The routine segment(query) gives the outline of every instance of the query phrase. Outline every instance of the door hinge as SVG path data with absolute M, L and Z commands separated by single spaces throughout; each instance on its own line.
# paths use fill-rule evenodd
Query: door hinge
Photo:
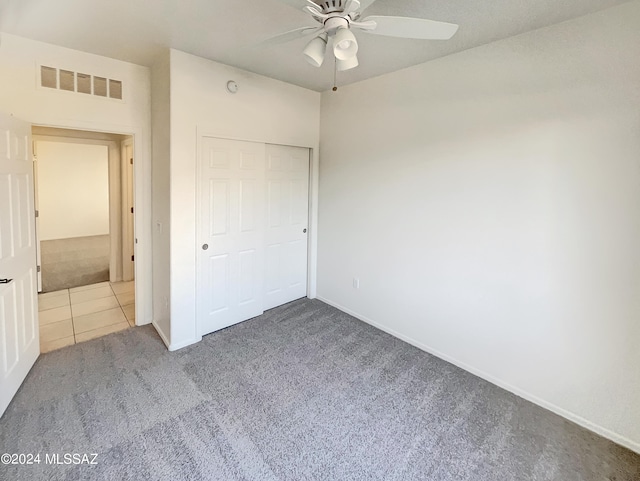
M 131 256 L 131 261 L 134 261 L 134 255 Z
M 132 214 L 133 212 L 134 214 L 134 209 L 132 206 L 130 210 Z
M 37 273 L 40 273 L 41 271 L 41 266 L 38 265 L 37 268 Z
M 130 164 L 133 165 L 133 158 L 130 158 Z
M 39 210 L 35 210 L 35 217 L 38 218 L 39 216 Z

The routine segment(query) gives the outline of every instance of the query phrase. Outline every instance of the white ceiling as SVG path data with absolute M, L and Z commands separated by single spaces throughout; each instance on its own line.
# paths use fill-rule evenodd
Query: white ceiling
M 310 66 L 300 54 L 308 40 L 301 39 L 285 44 L 266 47 L 259 45 L 260 41 L 273 35 L 299 27 L 315 24 L 301 9 L 305 0 L 0 0 L 0 31 L 147 66 L 151 65 L 160 50 L 169 47 L 319 91 L 330 89 L 333 81 L 333 62 L 327 62 L 319 69 Z M 450 41 L 432 41 L 399 39 L 370 35 L 358 31 L 360 67 L 338 74 L 338 84 L 343 85 L 366 79 L 460 51 L 624 3 L 627 0 L 379 0 L 366 10 L 366 14 L 412 16 L 452 22 L 461 25 L 458 32 Z

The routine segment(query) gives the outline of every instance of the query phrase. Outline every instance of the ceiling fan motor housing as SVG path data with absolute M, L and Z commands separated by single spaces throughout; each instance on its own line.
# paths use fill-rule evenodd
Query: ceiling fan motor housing
M 331 36 L 335 34 L 339 28 L 349 28 L 349 21 L 345 18 L 341 16 L 336 16 L 329 18 L 324 21 L 324 28 L 325 32 Z
M 322 12 L 326 14 L 330 13 L 339 12 L 343 12 L 347 0 L 337 0 L 315 1 L 322 10 Z

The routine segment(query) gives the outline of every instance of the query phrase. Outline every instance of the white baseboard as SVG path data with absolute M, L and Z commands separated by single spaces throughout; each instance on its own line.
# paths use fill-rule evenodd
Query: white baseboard
M 190 345 L 195 344 L 201 341 L 202 337 L 201 336 L 196 338 L 185 341 L 175 344 L 171 344 L 168 348 L 169 351 L 175 351 L 181 349 Z
M 168 339 L 165 335 L 161 328 L 158 325 L 154 319 L 151 324 L 152 324 L 156 331 L 167 348 L 170 350 L 170 343 Z
M 155 320 L 150 324 L 152 324 L 165 345 L 169 351 L 175 351 L 179 349 L 183 348 L 201 341 L 202 340 L 202 336 L 179 343 L 170 343 L 166 335 L 158 325 Z
M 618 444 L 630 450 L 640 454 L 640 444 L 586 419 L 576 414 L 555 405 L 499 379 L 474 367 L 459 361 L 439 351 L 355 312 L 330 300 L 317 295 L 317 299 L 338 309 L 368 324 L 454 365 L 506 390 L 522 398 L 548 410 Z

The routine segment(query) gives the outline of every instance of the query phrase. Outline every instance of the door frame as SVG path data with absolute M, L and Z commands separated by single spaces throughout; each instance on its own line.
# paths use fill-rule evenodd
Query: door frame
M 139 326 L 153 323 L 152 276 L 152 239 L 151 220 L 152 216 L 150 140 L 144 134 L 144 129 L 137 127 L 108 124 L 108 125 L 86 122 L 52 123 L 31 121 L 32 126 L 88 131 L 92 132 L 121 135 L 127 135 L 133 137 L 134 153 L 134 159 L 138 159 L 138 162 L 134 162 L 134 203 L 138 212 L 134 219 L 134 227 L 136 243 L 134 247 L 135 297 L 135 325 Z M 142 143 L 142 139 L 146 139 L 146 143 Z
M 38 178 L 38 167 L 39 169 L 37 154 L 36 143 L 34 139 L 33 132 L 31 138 L 31 151 L 33 162 L 33 179 L 34 199 L 35 219 L 34 230 L 36 250 L 36 285 L 37 293 L 41 293 L 42 289 L 41 255 L 40 234 L 39 209 Z
M 120 217 L 121 236 L 119 240 L 121 241 L 122 264 L 121 265 L 123 281 L 129 281 L 135 278 L 135 270 L 134 265 L 129 264 L 128 259 L 133 256 L 135 261 L 135 218 L 136 214 L 135 193 L 135 170 L 134 138 L 130 138 L 121 141 L 119 146 L 121 158 L 120 177 L 120 188 L 121 204 Z M 132 146 L 133 164 L 126 158 L 125 151 L 128 146 Z M 129 213 L 128 203 L 130 186 L 133 194 L 132 204 L 133 211 Z M 133 230 L 130 230 L 128 216 L 133 213 Z M 128 166 L 133 165 L 133 170 Z
M 81 132 L 78 132 L 78 137 L 43 134 L 33 134 L 32 139 L 34 146 L 34 152 L 37 159 L 37 141 L 89 145 L 98 145 L 107 147 L 109 204 L 109 237 L 110 243 L 109 272 L 110 282 L 116 282 L 122 279 L 123 261 L 123 253 L 120 247 L 122 235 L 122 224 L 120 206 L 121 186 L 120 147 L 115 140 L 103 140 L 86 138 L 81 136 Z M 38 266 L 41 266 L 41 251 L 39 230 L 36 228 L 38 255 Z M 37 189 L 37 177 L 38 161 L 34 165 L 34 189 Z M 42 272 L 40 268 L 38 273 L 40 280 Z M 40 210 L 38 203 L 35 209 Z
M 198 338 L 202 338 L 199 319 L 200 296 L 198 287 L 201 280 L 200 266 L 198 261 L 199 257 L 199 247 L 200 217 L 201 213 L 200 200 L 202 192 L 201 186 L 202 154 L 202 137 L 209 137 L 221 140 L 259 143 L 264 144 L 298 147 L 308 149 L 309 155 L 308 202 L 308 225 L 307 248 L 307 297 L 311 299 L 316 298 L 316 292 L 317 240 L 317 215 L 318 193 L 318 174 L 317 149 L 311 146 L 303 145 L 297 145 L 287 142 L 280 142 L 272 140 L 261 140 L 222 136 L 197 128 L 196 153 L 195 194 L 195 212 L 196 216 L 195 231 L 195 251 L 194 262 L 196 267 L 195 288 L 195 331 Z

